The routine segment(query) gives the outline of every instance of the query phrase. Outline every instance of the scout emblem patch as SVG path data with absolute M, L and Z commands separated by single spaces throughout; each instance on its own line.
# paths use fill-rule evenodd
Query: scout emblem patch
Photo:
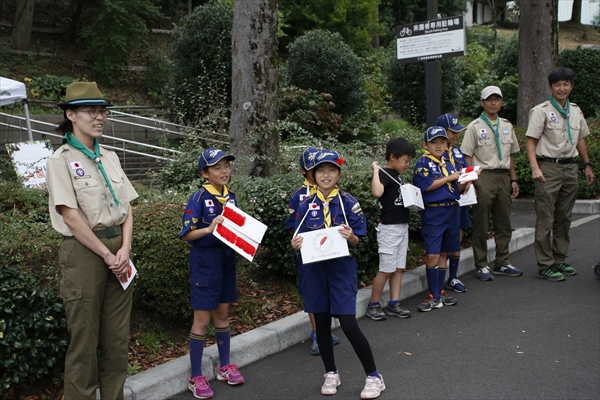
M 479 132 L 482 139 L 487 139 L 487 130 L 485 128 L 481 128 Z
M 432 172 L 436 173 L 438 172 L 436 164 L 434 162 L 430 161 L 429 164 L 430 169 L 431 167 Z
M 556 116 L 555 112 L 551 111 L 550 113 L 549 111 L 549 115 L 551 122 L 556 122 Z
M 506 135 L 509 133 L 508 130 L 508 128 L 504 127 L 503 130 L 503 134 Z

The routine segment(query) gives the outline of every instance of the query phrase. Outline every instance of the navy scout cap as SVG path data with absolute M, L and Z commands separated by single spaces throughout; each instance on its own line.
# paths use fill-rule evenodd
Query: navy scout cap
M 459 123 L 457 118 L 452 114 L 448 113 L 439 116 L 436 122 L 436 125 L 450 130 L 454 132 L 460 132 L 466 129 L 464 126 Z
M 311 170 L 314 166 L 315 160 L 317 155 L 320 151 L 320 149 L 313 147 L 309 147 L 304 150 L 300 156 L 299 161 L 300 166 L 306 170 Z
M 313 168 L 320 164 L 325 163 L 332 163 L 340 167 L 346 161 L 340 157 L 336 151 L 328 149 L 324 149 L 319 151 L 314 162 Z
M 223 151 L 219 149 L 213 148 L 209 148 L 204 151 L 201 155 L 198 162 L 198 166 L 200 171 L 205 170 L 208 166 L 212 166 L 219 162 L 222 158 L 226 158 L 227 160 L 232 161 L 236 158 L 232 155 L 227 154 Z
M 445 130 L 443 127 L 439 126 L 433 126 L 429 128 L 428 128 L 424 135 L 424 142 L 429 142 L 438 137 L 442 137 L 447 139 L 447 135 Z

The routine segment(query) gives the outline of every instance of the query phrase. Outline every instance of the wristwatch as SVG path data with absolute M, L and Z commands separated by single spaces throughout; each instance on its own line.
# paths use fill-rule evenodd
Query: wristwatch
M 593 165 L 591 161 L 587 161 L 589 162 L 584 163 L 584 166 L 588 166 L 593 167 Z

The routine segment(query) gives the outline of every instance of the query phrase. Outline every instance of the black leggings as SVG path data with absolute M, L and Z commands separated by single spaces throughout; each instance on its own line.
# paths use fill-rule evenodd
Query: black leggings
M 376 371 L 376 367 L 370 345 L 367 339 L 361 331 L 356 319 L 355 315 L 339 315 L 338 318 L 343 331 L 345 335 L 351 344 L 361 363 L 366 374 Z M 337 371 L 334 358 L 333 345 L 331 334 L 331 326 L 332 318 L 330 313 L 314 313 L 317 339 L 320 353 L 326 372 Z

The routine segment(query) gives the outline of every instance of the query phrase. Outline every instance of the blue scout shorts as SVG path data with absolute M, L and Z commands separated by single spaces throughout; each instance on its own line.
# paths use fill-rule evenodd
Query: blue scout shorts
M 456 204 L 451 206 L 437 207 L 426 207 L 421 214 L 421 228 L 426 254 L 440 254 L 440 252 L 460 252 L 460 207 Z
M 236 282 L 236 268 L 235 251 L 228 247 L 218 246 L 216 247 L 192 247 L 190 254 L 190 280 L 191 308 L 199 310 L 213 310 L 217 309 L 219 304 L 234 302 L 238 297 Z

